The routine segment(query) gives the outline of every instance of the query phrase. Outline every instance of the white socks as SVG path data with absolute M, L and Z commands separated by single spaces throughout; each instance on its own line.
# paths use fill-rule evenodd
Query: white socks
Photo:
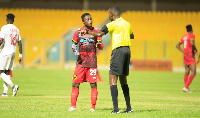
M 4 89 L 3 93 L 7 93 L 8 91 L 8 85 L 5 81 L 3 86 L 4 88 Z M 9 79 L 10 79 L 10 75 L 7 75 Z
M 10 79 L 5 73 L 1 73 L 1 75 L 0 75 L 4 82 L 11 86 L 12 88 L 13 86 L 14 85 Z

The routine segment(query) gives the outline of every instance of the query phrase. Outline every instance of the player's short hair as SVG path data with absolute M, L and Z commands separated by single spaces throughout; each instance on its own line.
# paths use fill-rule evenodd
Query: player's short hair
M 120 10 L 119 6 L 115 5 L 113 7 L 112 5 L 109 9 L 109 10 L 113 11 L 118 15 L 120 15 Z
M 13 22 L 15 17 L 12 13 L 8 13 L 10 14 L 7 14 L 7 18 L 13 20 Z
M 192 30 L 192 25 L 190 24 L 186 26 L 187 32 L 193 31 Z
M 88 13 L 84 13 L 84 15 L 83 13 L 81 17 L 82 21 L 83 23 L 84 21 L 85 16 L 89 15 L 92 16 Z

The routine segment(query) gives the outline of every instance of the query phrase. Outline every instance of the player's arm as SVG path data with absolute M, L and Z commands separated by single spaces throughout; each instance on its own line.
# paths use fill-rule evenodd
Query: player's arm
M 72 43 L 72 50 L 76 55 L 77 51 L 78 39 L 78 30 L 76 30 L 73 36 Z
M 17 40 L 19 48 L 19 63 L 22 64 L 23 62 L 22 50 L 22 46 L 20 33 L 19 32 Z
M 177 50 L 178 48 L 183 54 L 183 49 L 179 46 L 183 43 L 182 42 L 178 42 L 178 44 L 176 46 Z
M 195 40 L 191 40 L 191 44 L 194 51 L 197 52 L 197 49 L 195 45 Z
M 102 37 L 97 37 L 96 47 L 100 50 L 103 50 L 104 44 L 103 46 Z M 100 30 L 97 29 L 98 33 Z
M 79 43 L 74 42 L 72 38 L 72 51 L 75 53 L 77 49 L 77 44 Z
M 3 32 L 4 30 L 5 29 L 1 28 L 0 37 L 0 47 L 2 45 L 5 37 L 5 33 Z
M 0 39 L 0 51 L 1 53 L 3 43 L 3 39 L 1 37 Z
M 130 34 L 130 39 L 134 39 L 134 34 L 132 34 L 134 33 Z
M 200 53 L 197 60 L 197 64 L 198 63 L 200 62 Z
M 95 37 L 103 37 L 101 36 L 105 35 L 109 32 L 107 26 L 105 26 L 107 25 L 103 26 L 99 32 L 92 31 L 88 30 L 81 30 L 81 34 L 83 35 L 86 34 L 90 34 L 94 36 Z
M 22 40 L 18 41 L 19 51 L 19 63 L 22 64 L 23 62 L 22 49 L 22 45 L 21 41 Z
M 4 30 L 5 31 L 2 26 L 0 34 L 0 53 L 1 51 L 2 50 L 5 36 Z
M 3 40 L 4 39 L 0 38 L 0 46 L 3 44 Z
M 134 39 L 134 34 L 133 33 L 131 23 L 130 25 L 130 39 Z

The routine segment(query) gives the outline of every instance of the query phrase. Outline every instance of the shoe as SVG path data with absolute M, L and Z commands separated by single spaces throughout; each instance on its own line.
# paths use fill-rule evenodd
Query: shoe
M 91 107 L 90 111 L 93 112 L 96 110 L 92 108 Z
M 76 108 L 72 107 L 67 110 L 69 111 L 76 111 Z
M 121 112 L 119 111 L 114 110 L 110 113 L 115 114 L 117 114 Z
M 14 87 L 12 87 L 13 95 L 12 94 L 13 97 L 16 96 L 17 92 L 19 88 L 19 86 L 18 85 L 14 85 Z
M 133 110 L 125 110 L 127 111 L 123 111 L 126 113 L 133 113 Z
M 183 92 L 187 92 L 190 93 L 191 92 L 188 88 L 184 87 L 183 90 Z
M 0 96 L 1 97 L 8 97 L 7 93 L 2 93 Z

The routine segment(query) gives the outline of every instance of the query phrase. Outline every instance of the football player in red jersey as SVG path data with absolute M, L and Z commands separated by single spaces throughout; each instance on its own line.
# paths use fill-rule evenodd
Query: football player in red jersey
M 184 92 L 190 92 L 189 87 L 189 86 L 191 83 L 196 74 L 196 68 L 195 53 L 197 53 L 197 50 L 195 44 L 195 35 L 193 33 L 192 25 L 188 25 L 186 26 L 187 32 L 187 34 L 186 34 L 182 37 L 180 41 L 176 46 L 183 54 L 184 52 L 184 58 L 185 68 L 185 72 L 184 79 L 185 87 L 183 89 Z M 182 44 L 183 44 L 183 49 L 179 46 Z M 190 76 L 189 77 L 190 70 L 191 72 Z
M 85 81 L 89 82 L 91 86 L 91 103 L 92 105 L 90 110 L 93 111 L 95 111 L 95 107 L 98 93 L 97 88 L 97 58 L 96 54 L 97 48 L 101 50 L 103 49 L 102 37 L 95 37 L 89 34 L 81 35 L 81 32 L 79 31 L 83 30 L 99 32 L 100 30 L 93 27 L 92 26 L 92 18 L 90 14 L 89 13 L 85 13 L 81 16 L 84 26 L 82 27 L 77 29 L 74 34 L 72 41 L 72 50 L 78 57 L 72 79 L 72 83 L 71 102 L 71 108 L 68 109 L 68 111 L 75 111 L 76 109 L 76 102 L 78 97 L 79 91 L 79 85 Z M 77 45 L 79 45 L 79 52 L 76 48 Z

